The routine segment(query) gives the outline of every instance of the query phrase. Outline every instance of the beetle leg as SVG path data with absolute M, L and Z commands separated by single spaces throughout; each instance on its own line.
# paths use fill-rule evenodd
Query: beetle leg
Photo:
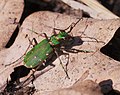
M 68 60 L 65 66 L 66 67 L 66 71 L 68 71 L 67 66 L 68 68 L 69 60 L 69 53 L 67 53 L 63 52 L 63 54 L 68 56 L 67 60 L 68 58 Z
M 34 87 L 33 81 L 35 80 L 35 75 L 34 74 L 36 70 L 32 70 L 32 74 L 30 75 L 34 78 L 31 80 L 33 87 Z
M 54 30 L 58 30 L 63 31 L 68 30 L 70 27 L 70 30 L 66 33 L 70 33 L 75 26 L 82 18 L 80 18 L 76 21 L 78 22 L 73 23 L 65 29 L 62 29 L 54 28 Z
M 30 43 L 29 48 L 31 44 L 32 46 L 33 44 L 33 47 L 38 44 L 37 40 L 34 38 L 31 40 L 28 38 L 28 39 Z M 33 43 L 34 40 L 35 45 Z M 27 52 L 27 51 L 26 50 L 26 52 Z
M 30 45 L 29 45 L 26 50 L 24 54 L 16 60 L 9 64 L 5 65 L 5 67 L 9 66 L 13 64 L 23 58 L 24 56 L 27 52 L 30 47 Z
M 48 40 L 48 37 L 46 33 L 43 33 L 46 39 Z
M 37 41 L 34 37 L 31 41 L 28 37 L 29 43 L 30 43 L 28 47 L 23 55 L 23 56 L 26 55 L 27 52 L 31 45 L 32 45 L 34 46 L 33 47 L 39 43 Z M 33 45 L 33 41 L 35 42 L 35 45 Z
M 27 52 L 31 45 L 33 45 L 33 48 L 36 44 L 37 46 L 37 42 L 35 38 L 34 38 L 30 41 L 29 37 L 28 39 L 30 43 L 25 52 L 23 55 L 13 62 L 9 64 L 5 65 L 6 66 L 4 67 L 9 66 L 20 60 L 20 59 L 24 57 L 24 54 L 25 56 Z M 34 40 L 35 44 L 35 45 L 32 44 Z
M 54 28 L 53 29 L 52 33 L 53 31 L 53 35 L 57 35 L 56 31 L 54 31 L 58 29 Z
M 63 65 L 61 59 L 60 60 L 59 55 L 55 49 L 55 53 L 57 56 L 57 58 L 59 58 L 60 63 L 63 69 L 66 74 L 67 78 L 70 79 L 70 78 L 67 71 Z
M 48 37 L 46 33 L 40 33 L 42 34 L 35 32 L 37 35 L 47 38 L 45 39 L 48 39 Z M 43 36 L 43 35 L 44 35 L 45 36 Z

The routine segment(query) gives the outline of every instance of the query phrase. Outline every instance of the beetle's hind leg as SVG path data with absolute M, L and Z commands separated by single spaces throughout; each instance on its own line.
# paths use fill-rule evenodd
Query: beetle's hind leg
M 70 78 L 68 74 L 67 69 L 67 68 L 64 67 L 60 58 L 59 57 L 59 56 L 58 52 L 54 49 L 55 51 L 55 55 L 56 53 L 57 59 L 58 57 L 61 65 L 63 69 L 66 74 L 66 76 L 69 80 Z

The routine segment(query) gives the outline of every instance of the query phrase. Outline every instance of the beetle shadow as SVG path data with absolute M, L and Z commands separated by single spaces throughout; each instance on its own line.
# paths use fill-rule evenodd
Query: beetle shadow
M 31 68 L 28 68 L 23 65 L 21 65 L 19 66 L 14 68 L 14 70 L 10 75 L 11 81 L 14 82 L 21 78 L 25 77 L 26 76 L 30 73 Z
M 99 83 L 100 88 L 101 86 L 101 91 L 103 94 L 104 95 L 120 95 L 120 91 L 113 89 L 113 81 L 110 79 L 106 80 L 105 80 Z
M 72 40 L 68 41 L 65 42 L 68 44 L 62 45 L 67 49 L 72 49 L 72 47 L 82 45 L 84 41 L 79 37 L 81 36 L 76 36 L 72 37 Z
M 19 95 L 17 94 L 21 95 L 19 94 L 25 92 L 30 93 L 34 93 L 35 89 L 35 87 L 28 87 L 28 86 L 24 88 L 20 86 L 17 86 L 20 84 L 20 80 L 19 82 L 20 78 L 22 78 L 28 75 L 29 74 L 31 69 L 29 68 L 27 68 L 23 65 L 21 65 L 16 67 L 15 66 L 14 70 L 10 75 L 11 80 L 8 81 L 7 79 L 7 83 L 0 88 L 1 92 L 0 91 L 0 95 Z

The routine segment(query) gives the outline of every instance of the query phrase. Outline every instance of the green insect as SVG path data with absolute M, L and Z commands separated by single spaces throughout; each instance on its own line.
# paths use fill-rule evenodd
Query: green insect
M 58 51 L 66 48 L 61 48 L 63 47 L 62 46 L 64 47 L 66 44 L 67 43 L 72 39 L 73 41 L 73 37 L 70 34 L 70 33 L 75 26 L 81 19 L 79 19 L 75 22 L 77 23 L 72 23 L 70 26 L 63 30 L 62 29 L 58 29 L 54 28 L 55 31 L 56 30 L 61 31 L 57 34 L 54 30 L 54 33 L 51 37 L 48 38 L 47 34 L 45 33 L 43 33 L 46 39 L 44 39 L 40 42 L 38 44 L 36 40 L 34 37 L 32 41 L 31 42 L 29 38 L 29 40 L 31 44 L 33 40 L 35 43 L 36 44 L 32 46 L 34 46 L 31 50 L 27 52 L 27 49 L 24 55 L 17 60 L 12 63 L 11 63 L 5 66 L 8 66 L 12 64 L 13 64 L 24 56 L 24 66 L 28 68 L 28 69 L 32 69 L 33 73 L 32 76 L 34 77 L 35 70 L 36 72 L 42 65 L 46 65 L 45 62 L 46 64 L 46 60 L 50 59 L 52 55 L 53 56 L 55 53 L 57 56 L 58 59 L 59 57 L 60 63 L 61 65 L 66 74 L 67 78 L 69 78 L 66 68 L 64 67 L 61 60 L 60 60 Z M 88 52 L 90 51 L 78 50 L 76 51 L 79 52 Z M 32 30 L 29 30 L 35 33 L 35 34 L 42 35 L 40 34 L 39 34 L 36 32 Z M 66 54 L 68 55 L 69 58 L 69 54 L 67 53 L 63 53 Z M 67 31 L 68 30 L 70 31 Z
M 67 28 L 63 30 L 57 29 L 55 30 L 59 30 L 61 31 L 57 34 L 52 35 L 49 39 L 45 33 L 44 34 L 46 38 L 46 39 L 43 40 L 36 45 L 25 55 L 24 60 L 24 65 L 28 68 L 34 68 L 39 67 L 44 64 L 47 58 L 48 58 L 54 53 L 58 56 L 59 56 L 56 50 L 58 49 L 61 44 L 62 43 L 67 40 L 71 38 L 72 36 L 69 35 L 69 34 L 73 28 L 80 20 L 79 18 L 78 21 L 75 23 L 73 23 Z M 61 60 L 60 63 L 62 67 L 66 73 L 67 77 L 69 78 L 68 74 L 63 65 L 62 64 Z M 71 29 L 67 32 L 65 31 L 69 28 Z
M 61 40 L 66 39 L 64 38 L 68 36 L 68 33 L 67 33 L 63 31 L 62 31 L 60 32 L 59 33 L 59 34 L 51 36 L 50 39 L 45 39 L 43 40 L 34 47 L 25 55 L 24 60 L 25 66 L 29 68 L 34 68 L 38 66 L 38 65 L 42 65 L 43 62 L 48 58 L 51 53 L 55 51 L 55 46 L 59 45 Z

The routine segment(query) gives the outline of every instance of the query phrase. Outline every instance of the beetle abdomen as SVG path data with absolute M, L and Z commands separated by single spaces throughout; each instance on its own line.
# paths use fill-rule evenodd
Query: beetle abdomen
M 47 39 L 45 39 L 43 40 L 28 52 L 24 58 L 24 62 L 26 67 L 30 68 L 34 68 L 39 65 L 42 65 L 43 61 L 45 61 L 48 57 L 53 51 L 53 49 L 49 43 Z

